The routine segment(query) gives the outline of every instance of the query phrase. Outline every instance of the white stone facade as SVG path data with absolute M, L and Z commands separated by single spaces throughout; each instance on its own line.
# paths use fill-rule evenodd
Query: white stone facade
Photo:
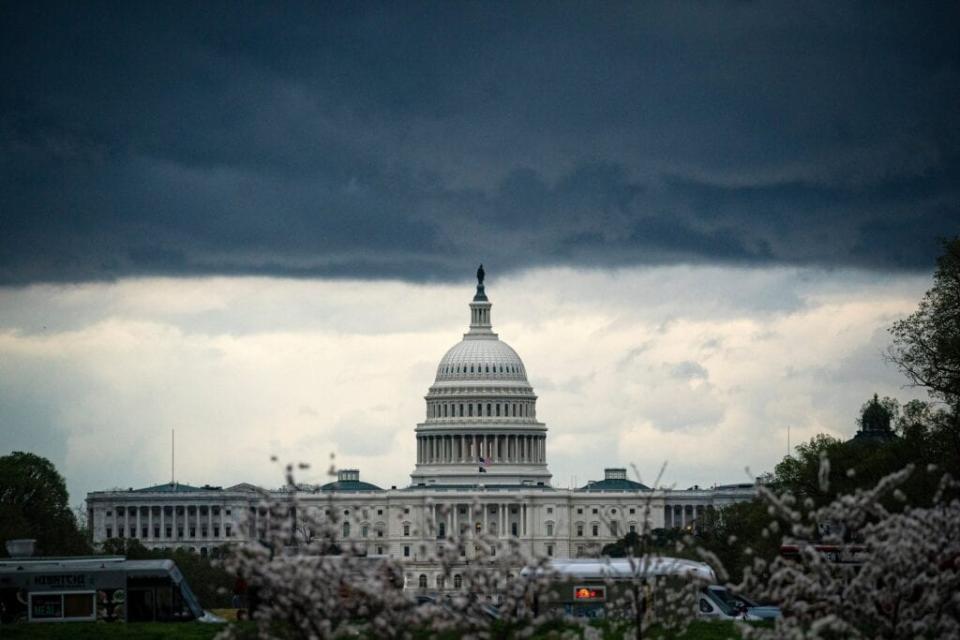
M 653 490 L 627 479 L 625 469 L 607 469 L 604 479 L 575 490 L 551 488 L 547 460 L 547 427 L 536 420 L 536 399 L 520 357 L 492 331 L 490 308 L 481 280 L 471 305 L 470 331 L 440 360 L 435 381 L 426 395 L 426 420 L 416 426 L 417 458 L 409 487 L 386 490 L 361 482 L 357 470 L 342 470 L 336 482 L 298 492 L 301 507 L 320 520 L 335 512 L 339 538 L 366 548 L 367 553 L 394 557 L 408 565 L 408 584 L 416 589 L 425 579 L 430 590 L 438 589 L 435 554 L 439 539 L 459 532 L 461 560 L 466 563 L 476 554 L 471 540 L 481 531 L 499 538 L 517 538 L 527 553 L 565 557 L 596 555 L 604 545 L 642 528 L 644 509 L 650 509 L 650 528 L 691 528 L 706 511 L 751 498 L 756 494 L 751 484 L 688 490 Z M 150 548 L 189 548 L 205 554 L 220 546 L 256 538 L 267 517 L 259 506 L 265 491 L 244 483 L 227 489 L 168 484 L 139 490 L 93 492 L 87 496 L 89 525 L 96 543 L 112 537 L 134 537 Z

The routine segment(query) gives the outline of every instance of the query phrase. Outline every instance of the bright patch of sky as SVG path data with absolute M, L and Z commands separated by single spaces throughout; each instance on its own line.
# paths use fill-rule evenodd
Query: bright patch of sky
M 0 290 L 0 431 L 3 451 L 28 450 L 50 458 L 67 479 L 73 504 L 91 490 L 138 487 L 170 481 L 170 430 L 176 429 L 176 477 L 181 483 L 227 485 L 245 481 L 273 487 L 281 483 L 280 469 L 269 458 L 312 464 L 301 480 L 324 483 L 331 452 L 340 467 L 359 467 L 363 479 L 385 487 L 407 485 L 415 460 L 414 426 L 425 417 L 424 397 L 440 359 L 467 328 L 473 284 L 414 284 L 380 281 L 216 277 L 127 279 L 110 284 L 40 285 Z M 602 477 L 604 466 L 636 465 L 644 481 L 652 481 L 663 461 L 669 463 L 664 483 L 680 487 L 740 481 L 773 468 L 786 452 L 788 425 L 794 444 L 820 433 L 851 437 L 860 405 L 875 392 L 905 400 L 923 396 L 883 359 L 888 325 L 914 310 L 931 277 L 842 270 L 671 266 L 614 270 L 537 269 L 486 280 L 495 331 L 521 354 L 538 398 L 538 418 L 548 425 L 548 461 L 557 487 Z

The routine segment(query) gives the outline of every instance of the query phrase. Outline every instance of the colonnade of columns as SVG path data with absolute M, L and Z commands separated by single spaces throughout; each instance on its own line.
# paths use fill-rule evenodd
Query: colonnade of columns
M 107 537 L 134 538 L 156 541 L 194 539 L 225 539 L 233 537 L 232 520 L 227 519 L 225 505 L 195 505 L 116 505 L 111 508 L 112 516 L 106 516 Z
M 696 505 L 688 504 L 684 505 L 674 504 L 668 504 L 664 506 L 664 528 L 686 528 L 693 525 L 703 517 L 707 509 L 712 509 L 713 507 L 709 505 Z
M 421 464 L 431 464 L 442 463 L 455 464 L 478 463 L 481 457 L 493 463 L 520 463 L 541 464 L 546 462 L 545 436 L 536 434 L 451 434 L 447 435 L 417 435 L 417 462 Z
M 460 536 L 461 525 L 466 525 L 465 532 L 469 537 L 478 534 L 477 525 L 479 523 L 483 534 L 504 537 L 515 535 L 521 538 L 531 537 L 530 515 L 528 505 L 513 503 L 485 503 L 480 506 L 478 514 L 472 504 L 433 504 L 431 516 L 435 525 L 438 537 Z M 516 509 L 515 517 L 511 519 L 512 509 Z M 491 532 L 491 523 L 496 528 Z M 463 507 L 464 513 L 459 513 Z

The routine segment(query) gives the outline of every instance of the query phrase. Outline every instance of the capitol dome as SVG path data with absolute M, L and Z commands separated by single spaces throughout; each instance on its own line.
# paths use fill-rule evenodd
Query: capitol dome
M 468 334 L 462 341 L 448 350 L 439 363 L 435 382 L 469 380 L 507 380 L 527 383 L 524 364 L 514 349 L 504 342 L 496 338 L 490 339 L 478 339 Z
M 447 351 L 438 364 L 435 379 L 426 396 L 426 420 L 417 426 L 417 466 L 412 476 L 415 485 L 446 484 L 484 484 L 548 486 L 550 475 L 546 467 L 546 426 L 536 420 L 536 396 L 527 378 L 525 367 L 517 352 L 493 333 L 490 314 L 492 305 L 486 297 L 481 266 L 476 293 L 470 304 L 470 325 L 462 340 Z

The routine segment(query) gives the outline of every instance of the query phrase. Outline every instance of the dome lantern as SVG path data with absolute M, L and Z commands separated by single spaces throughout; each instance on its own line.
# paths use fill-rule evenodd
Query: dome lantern
M 482 264 L 478 267 L 477 276 L 478 281 L 475 295 L 470 304 L 471 316 L 470 329 L 468 335 L 478 336 L 479 335 L 496 337 L 496 334 L 492 332 L 492 324 L 490 314 L 492 305 L 489 301 L 485 293 L 484 282 L 485 273 Z

